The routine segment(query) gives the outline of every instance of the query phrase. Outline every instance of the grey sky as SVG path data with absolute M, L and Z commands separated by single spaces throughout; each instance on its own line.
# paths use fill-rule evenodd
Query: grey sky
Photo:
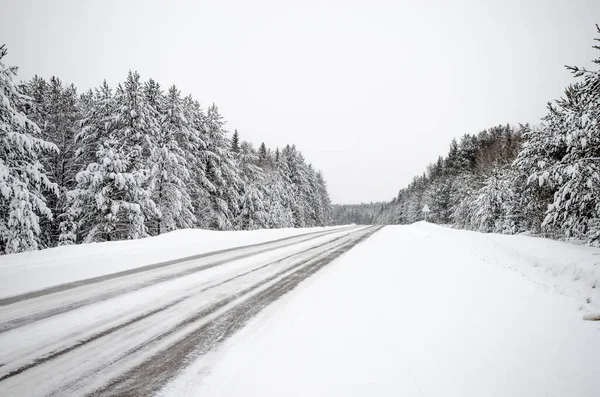
M 545 102 L 559 96 L 571 79 L 563 64 L 589 65 L 595 54 L 592 48 L 596 22 L 600 22 L 600 0 L 551 1 L 538 0 L 372 1 L 291 1 L 271 0 L 235 1 L 84 1 L 0 0 L 0 42 L 8 45 L 6 63 L 20 66 L 19 78 L 58 76 L 82 90 L 97 85 L 105 78 L 113 86 L 124 79 L 129 69 L 138 70 L 145 79 L 152 77 L 166 87 L 175 83 L 185 94 L 191 93 L 205 105 L 216 102 L 227 120 L 228 130 L 238 129 L 242 139 L 272 147 L 295 143 L 315 166 L 323 170 L 334 202 L 347 203 L 389 200 L 419 172 L 440 154 L 445 154 L 451 139 L 499 124 L 538 121 L 545 113 Z

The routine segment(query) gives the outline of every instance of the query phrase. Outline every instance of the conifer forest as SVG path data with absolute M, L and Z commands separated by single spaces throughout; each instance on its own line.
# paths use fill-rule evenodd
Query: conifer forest
M 165 90 L 153 79 L 143 80 L 138 73 L 129 71 L 123 83 L 111 88 L 106 82 L 81 94 L 74 85 L 67 84 L 57 77 L 46 79 L 37 76 L 23 83 L 16 82 L 17 68 L 4 64 L 8 49 L 3 46 L 0 51 L 0 253 L 6 254 L 70 244 L 143 238 L 183 228 L 199 228 L 219 230 L 244 230 L 268 228 L 325 226 L 330 223 L 330 200 L 323 175 L 307 161 L 294 145 L 271 149 L 263 143 L 257 148 L 242 139 L 236 130 L 231 134 L 224 128 L 225 121 L 215 104 L 204 108 L 191 96 L 183 97 L 175 85 Z
M 12 253 L 70 244 L 142 238 L 184 228 L 224 230 L 323 226 L 331 224 L 407 224 L 422 220 L 424 204 L 431 209 L 428 221 L 476 231 L 511 234 L 526 233 L 558 239 L 577 239 L 600 246 L 600 55 L 593 61 L 594 69 L 567 66 L 574 79 L 561 97 L 548 103 L 546 116 L 538 123 L 497 125 L 475 134 L 468 133 L 451 142 L 447 155 L 439 157 L 388 203 L 331 206 L 325 178 L 294 145 L 272 149 L 263 143 L 257 147 L 225 129 L 225 119 L 214 104 L 204 108 L 190 95 L 184 97 L 176 86 L 164 90 L 156 80 L 143 80 L 137 72 L 130 71 L 123 82 L 112 88 L 105 82 L 82 93 L 56 76 L 48 79 L 36 76 L 26 82 L 17 82 L 17 68 L 6 64 L 7 49 L 3 45 L 0 51 L 0 253 Z
M 406 187 L 401 189 L 389 203 L 358 206 L 341 206 L 334 209 L 334 223 L 339 224 L 349 223 L 409 224 L 423 219 L 422 209 L 426 204 L 431 210 L 427 221 L 475 231 L 511 234 L 525 233 L 558 239 L 578 239 L 596 246 L 600 246 L 600 45 L 595 44 L 598 55 L 593 61 L 594 68 L 590 70 L 574 66 L 566 66 L 574 80 L 565 90 L 562 97 L 548 103 L 546 116 L 537 124 L 501 125 L 489 128 L 476 134 L 467 134 L 451 142 L 448 153 L 432 163 Z M 600 26 L 597 33 L 596 43 L 600 43 Z

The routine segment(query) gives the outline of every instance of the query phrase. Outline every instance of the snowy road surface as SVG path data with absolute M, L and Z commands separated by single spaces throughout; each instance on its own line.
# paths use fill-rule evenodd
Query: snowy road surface
M 598 289 L 591 287 L 600 273 L 600 250 L 531 237 L 487 235 L 420 223 L 408 226 L 387 226 L 254 317 L 246 326 L 215 350 L 195 360 L 161 392 L 160 396 L 287 396 L 449 396 L 598 397 L 600 393 L 600 323 L 581 320 L 583 314 L 598 307 L 588 306 L 587 299 L 599 300 Z
M 314 232 L 269 242 L 219 251 L 181 262 L 169 262 L 57 286 L 0 300 L 0 395 L 14 396 L 71 395 L 130 395 L 147 396 L 157 391 L 190 360 L 210 349 L 241 326 L 253 315 L 303 280 L 377 230 L 373 227 L 348 227 Z
M 420 223 L 411 226 L 357 227 L 312 230 L 271 241 L 259 240 L 177 261 L 167 261 L 150 266 L 120 267 L 118 272 L 31 289 L 0 299 L 0 396 L 76 395 L 109 396 L 397 396 L 598 396 L 600 385 L 600 322 L 583 321 L 582 316 L 599 312 L 600 250 L 531 237 L 486 235 Z M 41 267 L 37 255 L 30 262 Z

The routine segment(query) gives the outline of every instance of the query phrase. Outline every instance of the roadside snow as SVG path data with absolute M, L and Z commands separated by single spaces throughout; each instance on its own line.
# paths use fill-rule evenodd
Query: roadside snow
M 452 237 L 457 236 L 462 247 L 485 262 L 498 264 L 518 272 L 529 280 L 538 284 L 543 287 L 576 300 L 578 309 L 585 315 L 600 313 L 600 249 L 578 245 L 571 243 L 521 235 L 484 234 L 470 231 L 451 229 L 431 224 L 419 223 L 416 227 L 438 236 L 445 235 Z
M 421 223 L 409 226 L 388 226 L 303 283 L 296 289 L 263 311 L 219 349 L 197 359 L 161 391 L 161 396 L 399 396 L 561 396 L 596 397 L 600 388 L 600 323 L 584 321 L 578 308 L 591 287 L 589 283 L 597 274 L 594 265 L 600 258 L 600 250 L 522 236 L 481 235 Z
M 284 229 L 271 229 L 248 231 L 216 231 L 192 229 L 179 230 L 155 237 L 135 240 L 98 243 L 59 247 L 43 250 L 0 256 L 0 298 L 20 294 L 70 282 L 109 274 L 165 261 L 218 250 L 259 243 L 327 229 L 318 227 L 299 229 L 290 228 Z

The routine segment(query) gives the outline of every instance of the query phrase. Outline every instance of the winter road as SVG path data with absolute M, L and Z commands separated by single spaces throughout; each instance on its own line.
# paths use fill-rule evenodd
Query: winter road
M 148 396 L 158 391 L 189 362 L 209 351 L 245 324 L 247 320 L 321 268 L 377 231 L 379 227 L 348 227 L 308 233 L 268 242 L 207 253 L 65 284 L 0 300 L 0 396 L 62 396 L 66 395 L 121 396 Z
M 456 230 L 423 222 L 405 226 L 328 228 L 240 232 L 181 231 L 141 240 L 67 247 L 17 255 L 13 264 L 0 260 L 0 396 L 94 396 L 219 397 L 244 396 L 268 397 L 343 396 L 458 396 L 597 397 L 600 384 L 600 323 L 583 319 L 600 311 L 600 249 L 540 238 L 487 234 Z M 168 251 L 152 264 L 150 259 L 162 250 Z M 86 253 L 92 265 L 83 270 L 74 264 L 85 266 Z M 112 262 L 97 259 L 100 254 L 110 257 Z
M 402 226 L 387 226 L 262 311 L 216 349 L 200 357 L 188 366 L 160 393 L 159 397 L 222 397 L 239 396 L 266 397 L 347 396 L 476 397 L 484 396 L 553 397 L 598 397 L 600 388 L 600 323 L 582 320 L 584 313 L 598 310 L 600 263 L 600 249 L 531 237 L 486 234 L 457 230 L 424 223 Z

